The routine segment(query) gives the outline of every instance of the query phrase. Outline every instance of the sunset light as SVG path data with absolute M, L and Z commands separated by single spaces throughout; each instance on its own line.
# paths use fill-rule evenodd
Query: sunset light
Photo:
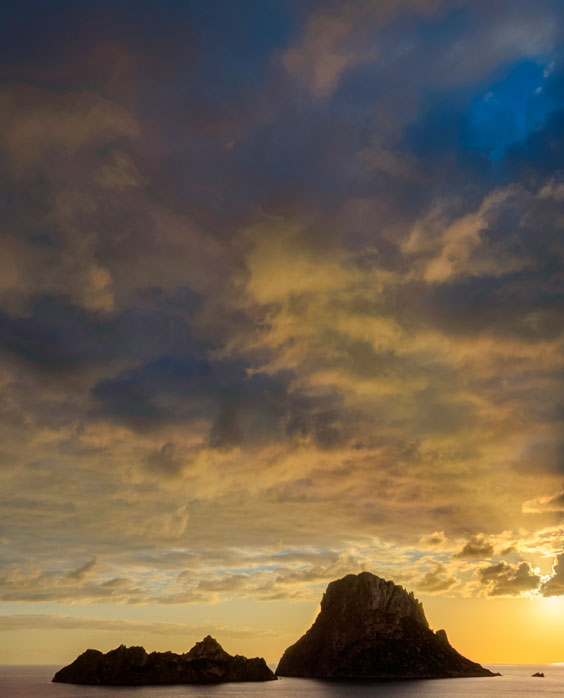
M 265 681 L 264 692 L 294 680 L 460 678 L 509 687 L 502 665 L 517 665 L 536 691 L 564 692 L 564 668 L 558 680 L 541 667 L 564 662 L 564 2 L 553 0 L 23 0 L 0 4 L 0 665 L 49 665 L 49 680 L 88 649 L 84 683 L 92 686 Z M 50 698 L 62 698 L 75 669 L 60 673 Z M 527 694 L 512 673 L 510 692 Z M 28 695 L 14 678 L 13 698 Z M 211 657 L 222 669 L 200 670 Z

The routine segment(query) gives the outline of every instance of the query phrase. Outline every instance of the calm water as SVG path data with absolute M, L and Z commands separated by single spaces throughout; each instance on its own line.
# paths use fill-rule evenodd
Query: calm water
M 364 698 L 389 696 L 393 698 L 413 698 L 421 696 L 432 698 L 466 697 L 485 698 L 504 697 L 529 698 L 564 695 L 564 666 L 554 665 L 525 665 L 495 666 L 491 665 L 487 668 L 503 673 L 503 677 L 375 683 L 344 683 L 284 678 L 278 681 L 262 683 L 227 684 L 203 687 L 198 686 L 142 687 L 93 687 L 51 683 L 50 679 L 59 667 L 33 666 L 0 666 L 0 698 L 220 698 L 244 698 L 248 697 L 283 698 Z M 543 671 L 546 678 L 532 678 L 531 674 L 537 671 Z

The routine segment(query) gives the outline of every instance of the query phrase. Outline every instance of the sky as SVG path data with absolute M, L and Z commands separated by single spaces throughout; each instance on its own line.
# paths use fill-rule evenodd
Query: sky
M 106 651 L 122 643 L 183 652 L 209 632 L 228 650 L 273 661 L 311 625 L 327 582 L 364 569 L 401 584 L 421 598 L 432 628 L 445 627 L 455 648 L 480 662 L 564 662 L 564 51 L 564 4 L 555 0 L 90 0 L 0 2 L 0 655 L 2 663 L 67 663 L 89 646 Z

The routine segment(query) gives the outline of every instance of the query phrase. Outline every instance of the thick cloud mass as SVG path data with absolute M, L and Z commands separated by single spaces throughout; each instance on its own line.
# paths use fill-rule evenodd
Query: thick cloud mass
M 540 583 L 541 579 L 539 575 L 534 573 L 530 566 L 526 561 L 515 565 L 502 561 L 497 564 L 482 568 L 477 572 L 481 583 L 487 588 L 487 592 L 489 596 L 516 596 L 523 592 L 536 590 Z
M 2 9 L 0 108 L 0 465 L 1 469 L 0 600 L 10 607 L 2 629 L 33 627 L 33 615 L 14 616 L 21 603 L 199 604 L 235 599 L 314 600 L 328 580 L 366 568 L 430 594 L 507 596 L 564 594 L 561 566 L 563 543 L 564 245 L 562 241 L 564 128 L 563 10 L 560 3 L 412 0 L 361 2 L 142 2 L 44 3 L 27 0 Z M 81 624 L 47 608 L 51 625 Z

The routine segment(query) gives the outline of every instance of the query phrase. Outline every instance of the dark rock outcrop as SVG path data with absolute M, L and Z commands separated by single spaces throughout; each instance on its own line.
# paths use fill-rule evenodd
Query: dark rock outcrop
M 545 676 L 543 672 L 537 672 L 533 674 L 532 673 L 532 677 L 537 677 L 544 678 Z
M 209 684 L 208 683 L 275 680 L 276 677 L 262 658 L 248 659 L 240 655 L 230 656 L 212 636 L 208 636 L 198 643 L 188 653 L 157 652 L 147 653 L 143 647 L 127 647 L 123 645 L 105 654 L 96 650 L 88 649 L 73 662 L 56 673 L 51 681 L 64 683 L 101 685 Z
M 465 658 L 452 648 L 443 629 L 435 633 L 430 629 L 420 602 L 400 586 L 367 572 L 356 575 L 350 575 L 329 584 L 321 602 L 321 610 L 312 627 L 293 645 L 286 650 L 275 672 L 280 676 L 328 678 L 382 679 L 433 678 L 495 676 L 492 672 Z

